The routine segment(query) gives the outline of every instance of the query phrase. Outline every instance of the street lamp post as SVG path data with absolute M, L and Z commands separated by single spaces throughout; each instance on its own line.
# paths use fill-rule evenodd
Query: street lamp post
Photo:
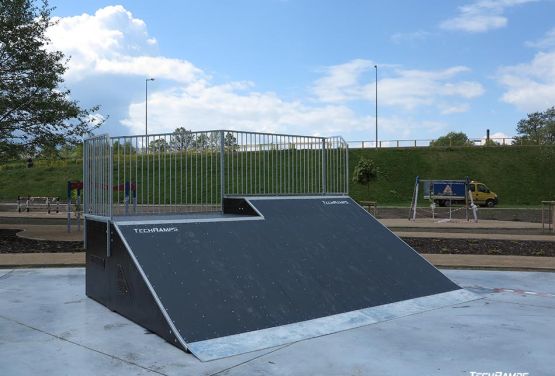
M 374 64 L 375 72 L 375 140 L 376 146 L 375 144 L 376 150 L 378 147 L 378 66 Z
M 154 78 L 149 78 L 145 79 L 145 135 L 148 135 L 148 82 L 150 81 L 154 81 Z

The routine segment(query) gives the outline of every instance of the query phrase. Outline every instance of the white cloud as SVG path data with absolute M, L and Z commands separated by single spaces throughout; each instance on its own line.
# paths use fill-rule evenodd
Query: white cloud
M 399 32 L 390 36 L 390 39 L 393 43 L 400 44 L 404 42 L 414 43 L 415 42 L 424 40 L 433 34 L 422 30 L 417 30 L 419 31 L 404 33 Z
M 542 49 L 546 49 L 550 48 L 555 47 L 555 28 L 553 28 L 544 35 L 543 37 L 536 41 L 530 41 L 526 42 L 527 47 L 532 47 Z
M 429 70 L 431 71 L 403 69 L 395 67 L 388 69 L 388 76 L 378 80 L 378 99 L 381 105 L 397 107 L 408 111 L 420 106 L 433 106 L 440 107 L 440 102 L 445 102 L 449 97 L 469 99 L 481 96 L 484 92 L 483 86 L 475 81 L 460 81 L 455 79 L 457 75 L 471 71 L 466 66 L 456 66 L 441 70 Z M 338 103 L 356 100 L 364 100 L 371 101 L 375 100 L 375 83 L 373 77 L 369 77 L 366 83 L 362 83 L 362 75 L 370 70 L 374 65 L 371 61 L 358 59 L 347 63 L 330 67 L 325 70 L 327 74 L 315 83 L 313 90 L 319 100 L 330 103 Z M 447 105 L 441 104 L 442 108 Z
M 458 104 L 443 106 L 441 109 L 441 113 L 447 115 L 445 114 L 461 113 L 466 112 L 470 109 L 470 105 L 468 103 L 464 103 L 462 104 Z
M 374 83 L 361 84 L 360 76 L 373 70 L 373 61 L 358 59 L 325 69 L 323 77 L 313 85 L 318 100 L 285 100 L 273 92 L 257 92 L 254 82 L 242 81 L 216 83 L 203 70 L 186 60 L 155 55 L 156 39 L 149 34 L 145 23 L 121 6 L 110 6 L 98 10 L 92 15 L 86 14 L 58 19 L 58 24 L 48 31 L 54 47 L 72 56 L 66 78 L 73 85 L 103 77 L 103 92 L 118 92 L 118 99 L 125 106 L 116 108 L 119 116 L 110 118 L 110 125 L 117 121 L 132 134 L 143 134 L 145 102 L 126 90 L 121 90 L 122 79 L 131 76 L 165 78 L 164 85 L 154 85 L 149 88 L 149 132 L 157 133 L 170 132 L 181 126 L 195 130 L 216 129 L 220 128 L 319 135 L 340 134 L 350 138 L 373 133 L 374 117 L 359 114 L 344 103 L 356 99 L 373 100 Z M 395 66 L 381 65 L 382 69 L 390 69 L 394 75 L 380 81 L 380 106 L 393 106 L 409 109 L 422 105 L 435 105 L 447 113 L 456 112 L 454 104 L 438 99 L 444 97 L 466 99 L 481 95 L 483 89 L 479 83 L 455 80 L 456 76 L 469 70 L 465 67 L 456 67 L 435 71 L 402 70 Z M 379 116 L 380 138 L 411 138 L 414 133 L 427 134 L 447 127 L 443 122 L 415 119 L 402 113 L 397 116 Z M 95 93 L 98 103 L 102 105 L 103 93 Z
M 368 60 L 356 59 L 346 63 L 325 68 L 325 76 L 317 80 L 313 88 L 314 92 L 317 96 L 319 100 L 326 102 L 337 102 L 350 100 L 354 98 L 362 98 L 365 94 L 364 89 L 359 82 L 360 75 L 374 66 L 374 63 Z
M 506 26 L 508 22 L 507 16 L 504 16 L 505 9 L 527 3 L 536 1 L 538 0 L 479 0 L 472 3 L 459 7 L 459 13 L 456 17 L 448 19 L 440 23 L 441 28 L 447 30 L 457 30 L 475 33 L 484 32 L 489 30 L 502 28 Z
M 352 110 L 344 106 L 308 106 L 299 102 L 283 100 L 273 93 L 250 92 L 245 94 L 237 93 L 235 85 L 211 85 L 204 82 L 193 85 L 155 92 L 149 99 L 149 127 L 154 132 L 169 132 L 179 126 L 196 130 L 221 129 L 237 129 L 268 132 L 283 132 L 307 134 L 343 134 L 365 129 L 371 123 L 371 119 L 357 116 Z M 130 104 L 128 115 L 123 122 L 134 133 L 141 133 L 144 126 L 144 101 Z
M 66 78 L 70 80 L 77 81 L 88 75 L 99 73 L 107 74 L 151 76 L 170 79 L 182 82 L 189 82 L 201 75 L 202 71 L 189 62 L 183 60 L 157 56 L 148 56 L 148 52 L 157 44 L 156 39 L 148 35 L 146 24 L 141 20 L 136 18 L 121 5 L 103 7 L 96 11 L 94 15 L 85 14 L 71 17 L 55 18 L 57 24 L 48 30 L 48 34 L 52 41 L 52 46 L 62 51 L 71 58 Z
M 555 104 L 555 51 L 551 52 L 540 52 L 535 55 L 531 62 L 512 66 L 508 66 L 500 68 L 497 73 L 497 78 L 499 83 L 507 89 L 501 98 L 505 102 L 513 105 L 525 112 L 542 111 Z

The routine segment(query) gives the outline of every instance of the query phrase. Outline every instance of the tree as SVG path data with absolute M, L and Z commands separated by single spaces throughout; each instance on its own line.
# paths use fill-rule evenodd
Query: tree
M 520 120 L 517 124 L 517 133 L 520 135 L 515 138 L 515 144 L 528 145 L 550 145 L 555 144 L 555 106 L 543 112 L 536 112 L 528 114 L 526 118 Z
M 47 0 L 43 0 L 37 7 L 33 0 L 0 0 L 0 159 L 14 157 L 24 153 L 34 154 L 44 148 L 62 145 L 69 142 L 77 142 L 81 138 L 103 122 L 102 117 L 92 115 L 98 110 L 98 106 L 88 109 L 82 109 L 77 101 L 70 99 L 70 91 L 62 86 L 67 61 L 62 52 L 52 50 L 50 41 L 46 34 L 47 29 L 55 23 L 51 19 L 51 9 L 48 4 Z
M 154 140 L 149 143 L 149 148 L 152 152 L 156 152 L 167 151 L 168 147 L 168 143 L 165 138 L 159 138 Z
M 370 182 L 376 180 L 379 174 L 379 170 L 373 161 L 365 158 L 361 158 L 358 162 L 354 169 L 353 182 L 361 184 L 366 185 L 369 192 L 369 186 Z
M 227 132 L 224 138 L 224 144 L 227 150 L 228 149 L 229 150 L 236 151 L 238 148 L 237 138 L 230 132 Z
M 191 131 L 181 127 L 175 129 L 174 134 L 173 140 L 171 141 L 171 145 L 173 149 L 178 150 L 185 150 L 189 148 L 193 145 L 194 140 L 194 136 Z
M 115 140 L 112 144 L 112 153 L 115 154 L 126 155 L 135 154 L 136 150 L 136 148 L 134 147 L 132 142 L 128 140 L 127 142 L 125 138 L 122 138 L 123 142 L 120 141 L 120 139 Z M 152 141 L 151 144 L 152 146 Z
M 461 132 L 450 132 L 446 135 L 438 138 L 430 143 L 430 146 L 472 146 L 473 144 L 465 133 Z
M 487 139 L 485 140 L 483 145 L 486 146 L 490 147 L 491 146 L 500 146 L 500 143 L 491 139 Z
M 194 140 L 194 147 L 197 149 L 207 149 L 209 145 L 209 138 L 205 133 L 201 133 L 197 135 Z

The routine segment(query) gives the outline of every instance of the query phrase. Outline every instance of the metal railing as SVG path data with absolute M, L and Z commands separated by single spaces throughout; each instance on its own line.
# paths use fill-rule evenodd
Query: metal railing
M 436 139 L 399 139 L 395 140 L 382 140 L 377 143 L 378 148 L 407 148 L 430 147 L 435 140 Z M 513 145 L 515 138 L 489 138 L 489 142 L 484 138 L 469 138 L 470 144 L 465 146 L 506 146 Z M 376 148 L 376 141 L 356 140 L 348 142 L 350 148 Z M 450 147 L 457 147 L 457 145 L 451 145 L 444 145 Z
M 189 212 L 220 211 L 224 196 L 281 195 L 311 195 L 344 194 L 348 193 L 348 144 L 340 137 L 329 138 L 306 136 L 218 130 L 211 131 L 116 137 L 99 136 L 84 140 L 84 180 L 85 214 L 109 217 L 127 215 L 183 213 Z
M 541 204 L 542 204 L 541 208 L 542 214 L 542 232 L 551 232 L 555 233 L 555 201 L 542 201 Z

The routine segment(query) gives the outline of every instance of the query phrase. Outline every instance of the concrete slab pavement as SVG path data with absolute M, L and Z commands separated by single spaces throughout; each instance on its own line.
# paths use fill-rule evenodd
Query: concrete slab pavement
M 31 374 L 128 375 L 156 374 L 161 375 L 243 375 L 247 374 L 270 375 L 469 375 L 473 372 L 527 372 L 531 375 L 552 375 L 555 368 L 555 335 L 555 273 L 500 272 L 449 270 L 444 272 L 462 286 L 481 295 L 484 299 L 414 315 L 258 352 L 204 363 L 166 343 L 158 337 L 84 296 L 84 268 L 65 268 L 61 269 L 22 269 L 5 272 L 0 278 L 0 355 L 0 369 L 3 375 L 27 375 Z

